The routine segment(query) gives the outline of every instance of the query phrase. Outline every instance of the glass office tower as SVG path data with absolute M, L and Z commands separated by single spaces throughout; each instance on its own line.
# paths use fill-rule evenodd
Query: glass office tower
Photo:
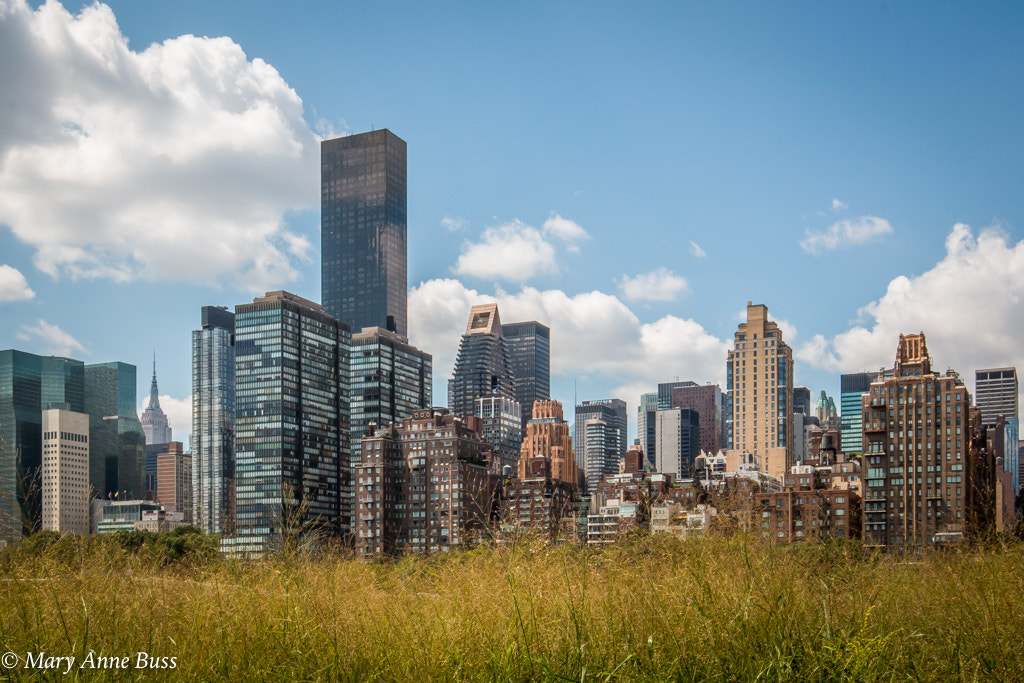
M 407 242 L 406 143 L 390 131 L 385 129 L 321 142 L 322 300 L 325 312 L 348 324 L 350 330 L 380 327 L 407 337 Z
M 221 307 L 203 306 L 202 311 L 202 328 L 192 332 L 192 448 L 193 522 L 207 533 L 233 533 L 233 526 L 235 403 L 235 364 L 234 341 L 235 314 Z
M 146 495 L 145 472 L 145 435 L 137 413 L 137 386 L 135 365 L 118 362 L 85 365 L 85 411 L 90 417 L 90 481 L 94 494 L 102 497 L 113 496 L 143 499 Z
M 550 400 L 550 328 L 536 321 L 522 322 L 502 324 L 502 334 L 506 341 L 515 384 L 515 400 L 521 405 L 522 419 L 521 429 L 524 434 L 526 426 L 532 415 L 533 402 Z
M 0 539 L 10 541 L 39 529 L 41 521 L 42 412 L 51 404 L 65 404 L 68 410 L 82 412 L 84 407 L 84 365 L 81 361 L 58 357 L 45 357 L 14 350 L 2 350 L 0 354 Z
M 349 439 L 349 353 L 350 335 L 348 326 L 324 312 L 321 306 L 290 293 L 277 290 L 235 309 L 235 536 L 223 545 L 228 552 L 262 554 L 284 542 L 349 534 L 352 496 Z

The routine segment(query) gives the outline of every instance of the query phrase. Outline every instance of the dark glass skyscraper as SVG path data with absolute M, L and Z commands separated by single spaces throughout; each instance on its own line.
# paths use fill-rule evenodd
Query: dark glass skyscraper
M 96 495 L 103 497 L 116 495 L 143 498 L 146 492 L 145 473 L 145 437 L 137 412 L 136 366 L 124 363 L 111 362 L 85 365 L 85 411 L 90 415 L 90 482 Z
M 349 325 L 351 331 L 377 326 L 407 337 L 407 248 L 406 143 L 390 131 L 385 129 L 323 141 L 321 145 L 322 299 L 324 311 Z
M 533 401 L 550 399 L 550 330 L 547 326 L 535 321 L 502 324 L 502 332 L 509 350 L 509 357 L 515 383 L 515 400 L 520 404 L 522 415 L 522 423 L 521 428 L 524 434 L 526 425 L 532 416 Z
M 452 414 L 463 418 L 475 415 L 477 398 L 500 397 L 515 400 L 515 386 L 507 343 L 503 336 L 497 305 L 492 303 L 472 306 L 466 331 L 462 337 L 452 376 L 448 384 L 448 407 Z
M 232 533 L 233 520 L 235 405 L 234 313 L 221 307 L 203 306 L 202 311 L 202 329 L 192 332 L 192 446 L 193 522 L 208 533 Z
M 349 327 L 324 312 L 321 306 L 287 292 L 277 291 L 235 308 L 235 410 L 235 536 L 224 541 L 226 551 L 262 554 L 287 537 L 308 532 L 331 535 L 349 534 L 352 496 L 349 439 Z
M 43 357 L 15 350 L 0 351 L 0 539 L 13 541 L 23 534 L 38 530 L 41 521 L 40 472 L 42 461 L 42 412 L 52 403 L 66 404 L 67 409 L 82 413 L 84 405 L 84 367 L 81 361 L 57 357 Z

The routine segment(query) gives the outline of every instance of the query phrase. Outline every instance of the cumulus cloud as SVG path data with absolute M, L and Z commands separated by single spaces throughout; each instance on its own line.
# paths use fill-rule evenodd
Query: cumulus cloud
M 40 319 L 36 325 L 23 325 L 20 332 L 15 335 L 19 340 L 43 348 L 43 353 L 61 356 L 70 356 L 76 352 L 88 355 L 86 348 L 74 337 L 57 326 Z
M 685 278 L 677 275 L 667 268 L 662 267 L 658 270 L 632 277 L 624 275 L 618 283 L 619 288 L 626 300 L 635 301 L 643 300 L 650 301 L 670 301 L 675 299 L 677 295 L 688 290 L 688 284 Z
M 860 312 L 862 322 L 828 340 L 819 334 L 801 347 L 797 355 L 801 360 L 831 371 L 854 372 L 892 366 L 900 333 L 925 332 L 936 371 L 951 367 L 966 375 L 978 368 L 997 366 L 1024 366 L 1024 349 L 1019 342 L 1024 334 L 1024 318 L 1020 314 L 1020 302 L 1024 300 L 1024 241 L 1009 245 L 1005 233 L 993 228 L 983 229 L 976 238 L 969 226 L 957 223 L 946 237 L 944 258 L 927 272 L 915 277 L 900 276 L 892 280 L 881 298 L 863 307 Z
M 856 218 L 838 221 L 823 232 L 806 231 L 806 237 L 799 244 L 806 253 L 815 254 L 823 250 L 830 250 L 845 246 L 858 245 L 866 243 L 878 237 L 893 233 L 893 228 L 887 220 L 871 216 L 864 216 Z
M 175 280 L 213 284 L 228 281 L 259 292 L 299 277 L 290 259 L 308 259 L 308 239 L 285 230 L 285 212 L 315 206 L 319 171 L 317 138 L 302 119 L 302 101 L 272 66 L 257 58 L 250 60 L 231 38 L 203 38 L 186 35 L 137 51 L 130 49 L 110 8 L 97 2 L 74 16 L 54 1 L 34 11 L 22 0 L 0 0 L 0 80 L 4 85 L 0 115 L 0 223 L 9 226 L 18 239 L 35 247 L 34 265 L 52 277 Z
M 523 281 L 529 279 L 539 272 L 557 272 L 555 249 L 537 229 L 516 220 L 510 223 L 485 229 L 480 242 L 474 243 L 467 242 L 454 267 L 454 273 L 488 279 Z
M 589 234 L 577 223 L 571 220 L 562 217 L 553 211 L 550 216 L 543 225 L 543 230 L 545 235 L 549 235 L 557 238 L 564 242 L 568 251 L 574 253 L 578 253 L 579 249 L 578 243 L 590 238 Z
M 704 249 L 699 246 L 696 242 L 691 240 L 689 243 L 691 252 L 695 257 L 704 259 L 707 255 Z
M 837 211 L 845 210 L 849 208 L 848 204 L 841 201 L 837 198 L 834 198 L 831 203 L 833 211 Z
M 711 335 L 696 322 L 669 315 L 651 323 L 642 323 L 621 300 L 610 294 L 594 291 L 571 295 L 559 290 L 543 290 L 527 287 L 516 293 L 498 292 L 493 296 L 471 289 L 454 279 L 437 279 L 424 282 L 409 292 L 410 328 L 413 332 L 411 342 L 433 354 L 435 386 L 441 391 L 451 374 L 460 338 L 465 329 L 470 307 L 476 303 L 497 301 L 502 322 L 536 320 L 551 327 L 552 373 L 561 375 L 580 374 L 601 374 L 613 383 L 645 383 L 650 387 L 670 376 L 692 377 L 696 381 L 724 381 L 724 361 L 729 344 Z
M 31 299 L 35 296 L 35 292 L 29 287 L 26 278 L 17 268 L 4 264 L 0 266 L 0 302 L 11 301 L 21 301 Z

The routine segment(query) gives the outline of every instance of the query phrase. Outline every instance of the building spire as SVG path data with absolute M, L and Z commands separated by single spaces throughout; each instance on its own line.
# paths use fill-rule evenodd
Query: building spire
M 153 372 L 150 395 L 149 404 L 147 412 L 155 412 L 162 413 L 159 403 L 159 396 L 156 373 L 156 365 L 155 352 L 154 350 L 153 359 Z

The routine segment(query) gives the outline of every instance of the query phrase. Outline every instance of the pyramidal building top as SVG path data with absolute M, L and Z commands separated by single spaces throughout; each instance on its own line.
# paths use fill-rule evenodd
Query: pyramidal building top
M 172 439 L 172 431 L 169 425 L 167 416 L 162 410 L 159 403 L 159 395 L 156 371 L 156 362 L 154 354 L 152 379 L 149 402 L 141 417 L 141 422 L 145 437 L 146 445 L 169 443 Z

